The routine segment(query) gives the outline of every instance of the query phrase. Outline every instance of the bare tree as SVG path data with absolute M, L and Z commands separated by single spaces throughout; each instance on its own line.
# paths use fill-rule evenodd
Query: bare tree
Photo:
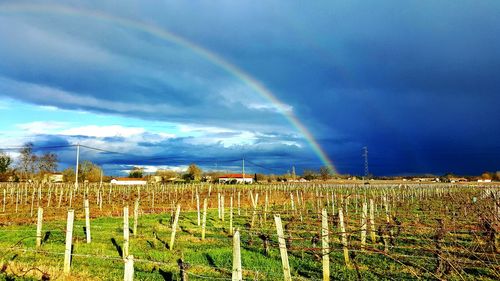
M 22 148 L 20 150 L 19 167 L 22 174 L 24 178 L 26 178 L 30 177 L 35 173 L 36 169 L 37 156 L 33 153 L 33 143 L 29 142 L 24 144 Z
M 43 174 L 46 173 L 51 173 L 57 171 L 58 161 L 57 155 L 53 153 L 48 152 L 39 157 L 38 158 L 38 168 L 39 172 Z

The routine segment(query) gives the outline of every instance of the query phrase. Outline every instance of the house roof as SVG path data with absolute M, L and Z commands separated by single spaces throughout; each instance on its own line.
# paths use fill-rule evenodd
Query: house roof
M 218 178 L 252 178 L 254 177 L 251 175 L 245 174 L 245 176 L 243 177 L 243 175 L 241 174 L 229 174 L 221 176 Z
M 146 181 L 146 179 L 144 178 L 127 178 L 124 177 L 120 178 L 114 178 L 114 180 L 119 181 Z

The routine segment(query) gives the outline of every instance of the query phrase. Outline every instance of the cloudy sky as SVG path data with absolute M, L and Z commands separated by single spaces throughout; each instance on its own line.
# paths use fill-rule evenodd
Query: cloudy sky
M 500 1 L 266 1 L 259 3 L 251 1 L 26 1 L 0 1 L 0 148 L 16 147 L 30 140 L 39 148 L 79 144 L 122 153 L 113 154 L 82 148 L 82 157 L 103 165 L 109 173 L 117 174 L 133 165 L 141 165 L 152 171 L 159 167 L 181 169 L 191 162 L 198 163 L 205 169 L 237 170 L 243 157 L 247 160 L 247 171 L 283 174 L 295 166 L 299 173 L 305 168 L 317 168 L 331 161 L 339 173 L 359 174 L 363 172 L 362 147 L 368 146 L 370 170 L 374 175 L 389 175 L 450 172 L 469 174 L 500 170 Z M 62 168 L 74 162 L 75 152 L 72 148 L 50 148 L 59 155 Z

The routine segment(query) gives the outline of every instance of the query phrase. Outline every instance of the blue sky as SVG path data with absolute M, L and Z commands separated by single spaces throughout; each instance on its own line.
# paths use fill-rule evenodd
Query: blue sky
M 103 165 L 109 173 L 118 173 L 134 165 L 146 166 L 150 172 L 159 167 L 182 168 L 191 162 L 199 163 L 206 169 L 218 168 L 235 170 L 239 164 L 235 159 L 248 158 L 250 172 L 283 173 L 296 166 L 298 171 L 323 165 L 303 134 L 288 122 L 283 113 L 294 114 L 312 134 L 340 173 L 359 174 L 363 172 L 362 146 L 368 146 L 371 172 L 377 175 L 389 175 L 450 172 L 469 174 L 500 170 L 500 52 L 500 3 L 496 1 L 313 1 L 268 1 L 258 4 L 253 1 L 88 1 L 0 1 L 0 147 L 17 146 L 28 140 L 40 146 L 77 143 L 132 154 L 127 157 L 83 151 L 83 157 Z M 281 109 L 239 77 L 196 50 L 137 26 L 148 26 L 174 34 L 191 45 L 211 53 L 244 72 L 270 90 L 284 104 Z M 61 168 L 74 162 L 74 151 L 60 150 Z

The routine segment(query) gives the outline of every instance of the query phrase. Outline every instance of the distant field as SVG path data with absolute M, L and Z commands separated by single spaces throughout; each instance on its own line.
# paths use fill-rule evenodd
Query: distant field
M 370 186 L 332 183 L 294 183 L 273 185 L 222 186 L 216 185 L 149 185 L 145 187 L 111 187 L 107 185 L 81 185 L 76 192 L 73 185 L 0 184 L 1 207 L 0 211 L 0 280 L 124 280 L 124 234 L 123 206 L 129 206 L 129 254 L 134 256 L 134 279 L 139 280 L 181 280 L 179 259 L 188 264 L 185 270 L 189 280 L 231 280 L 233 268 L 233 238 L 230 229 L 230 198 L 233 198 L 233 225 L 241 235 L 241 261 L 244 280 L 283 280 L 284 276 L 274 215 L 280 213 L 292 280 L 323 280 L 323 262 L 329 262 L 330 279 L 335 280 L 411 280 L 415 279 L 456 280 L 500 280 L 499 239 L 500 187 L 492 184 L 486 187 L 442 184 L 378 183 Z M 73 209 L 75 213 L 72 242 L 72 261 L 69 275 L 63 273 L 67 209 Z M 203 200 L 207 198 L 206 237 L 202 240 L 202 226 L 198 225 L 198 195 L 201 219 L 203 215 Z M 86 242 L 84 198 L 89 200 L 91 243 Z M 176 205 L 181 208 L 173 250 L 169 250 Z M 38 207 L 44 208 L 40 247 L 36 248 Z M 134 233 L 134 204 L 139 201 L 137 233 Z M 326 210 L 327 229 L 322 229 L 322 209 Z M 223 220 L 219 215 L 222 211 L 222 196 L 224 208 Z M 328 237 L 328 245 L 321 242 Z M 373 211 L 373 229 L 370 215 Z M 366 210 L 364 214 L 363 205 L 366 201 Z

